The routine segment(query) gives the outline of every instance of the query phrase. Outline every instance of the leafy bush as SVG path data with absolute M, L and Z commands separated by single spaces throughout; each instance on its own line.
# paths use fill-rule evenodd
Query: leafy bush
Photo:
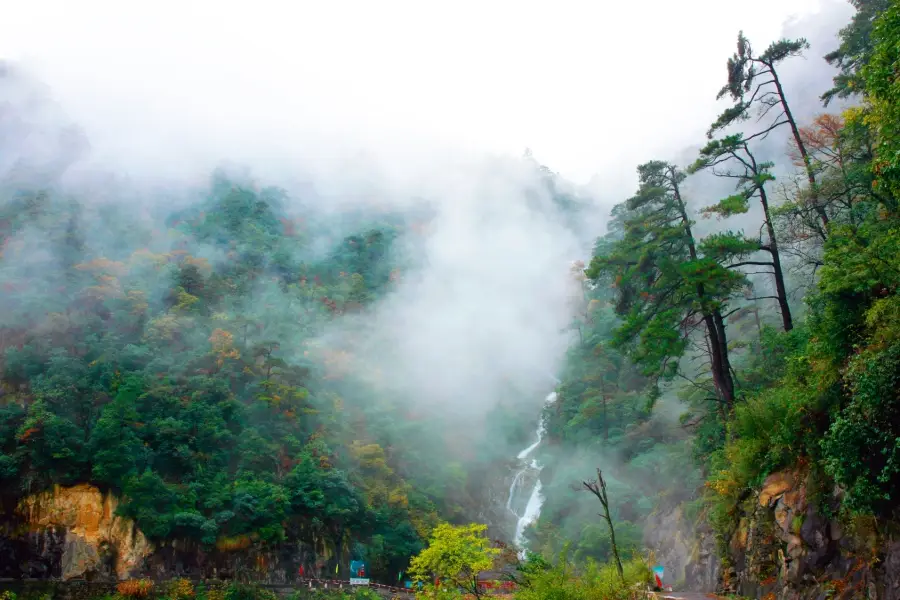
M 584 600 L 602 598 L 606 600 L 632 600 L 650 595 L 644 592 L 652 582 L 652 572 L 648 564 L 640 558 L 634 558 L 623 563 L 624 581 L 620 578 L 614 563 L 600 564 L 588 559 L 582 568 L 577 568 L 568 562 L 564 552 L 555 566 L 544 562 L 524 571 L 520 585 L 516 595 L 517 600 Z
M 146 598 L 150 596 L 154 586 L 152 581 L 148 579 L 130 579 L 119 583 L 116 587 L 118 595 L 127 598 Z
M 890 515 L 895 508 L 900 497 L 900 343 L 895 343 L 883 350 L 869 350 L 853 358 L 848 369 L 848 382 L 853 395 L 851 401 L 834 420 L 822 444 L 826 462 L 826 469 L 847 491 L 847 507 L 854 511 Z
M 169 582 L 167 593 L 168 600 L 191 600 L 197 595 L 193 585 L 188 579 L 178 578 Z
M 277 595 L 271 591 L 256 585 L 239 583 L 234 583 L 225 588 L 224 600 L 277 600 Z

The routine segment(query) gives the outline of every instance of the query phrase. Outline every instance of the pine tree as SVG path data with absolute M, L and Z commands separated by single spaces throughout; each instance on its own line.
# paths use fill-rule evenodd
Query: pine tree
M 734 179 L 737 183 L 737 192 L 702 211 L 708 214 L 717 214 L 724 217 L 747 213 L 750 199 L 757 197 L 761 204 L 764 216 L 763 226 L 767 232 L 768 239 L 766 243 L 734 233 L 715 234 L 704 241 L 703 247 L 707 254 L 730 262 L 726 268 L 737 268 L 749 265 L 772 267 L 776 291 L 775 298 L 779 304 L 784 330 L 789 332 L 793 326 L 777 241 L 765 184 L 775 179 L 771 173 L 772 163 L 758 161 L 740 133 L 709 142 L 701 151 L 698 159 L 689 170 L 695 172 L 702 169 L 709 169 L 715 176 Z M 761 250 L 768 252 L 772 261 L 737 260 Z
M 810 46 L 804 38 L 793 40 L 783 39 L 773 43 L 760 55 L 755 55 L 749 42 L 740 31 L 738 35 L 737 52 L 727 61 L 728 81 L 718 93 L 717 100 L 728 95 L 735 101 L 734 105 L 723 112 L 708 130 L 707 135 L 711 140 L 716 132 L 735 123 L 748 120 L 753 107 L 758 109 L 757 122 L 770 118 L 763 128 L 746 136 L 746 142 L 765 137 L 775 129 L 784 125 L 789 126 L 804 165 L 809 187 L 810 202 L 822 222 L 823 230 L 827 230 L 829 219 L 827 212 L 819 203 L 815 173 L 797 124 L 790 107 L 776 68 L 778 64 L 790 57 L 800 56 Z
M 730 408 L 736 394 L 728 354 L 726 330 L 722 311 L 728 299 L 746 281 L 743 274 L 725 268 L 714 259 L 700 254 L 680 186 L 686 175 L 674 166 L 662 161 L 652 161 L 638 167 L 639 187 L 637 194 L 614 210 L 622 228 L 621 238 L 598 241 L 587 275 L 596 282 L 603 280 L 610 281 L 617 291 L 616 311 L 625 319 L 614 335 L 614 344 L 623 348 L 635 363 L 642 366 L 645 374 L 659 380 L 671 379 L 678 374 L 678 364 L 698 327 L 705 326 L 712 372 L 718 399 Z

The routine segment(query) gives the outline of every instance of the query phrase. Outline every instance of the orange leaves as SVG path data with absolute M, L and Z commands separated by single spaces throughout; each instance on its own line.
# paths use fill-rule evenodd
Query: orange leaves
M 31 427 L 24 431 L 19 437 L 19 441 L 25 443 L 30 437 L 30 436 L 40 431 L 40 428 L 35 427 Z
M 124 274 L 126 270 L 125 265 L 120 262 L 110 260 L 103 257 L 101 257 L 85 263 L 76 264 L 74 268 L 78 270 L 90 272 L 99 275 L 105 275 L 120 276 Z
M 123 263 L 101 257 L 88 262 L 75 265 L 74 269 L 89 273 L 94 277 L 95 285 L 87 287 L 82 293 L 86 296 L 101 301 L 106 298 L 123 296 L 118 278 L 125 273 L 127 269 Z
M 240 359 L 240 352 L 234 346 L 233 334 L 225 330 L 217 328 L 212 333 L 209 339 L 212 346 L 212 351 L 216 358 L 216 363 L 218 368 L 222 367 L 226 359 Z
M 187 265 L 191 265 L 197 267 L 201 272 L 206 273 L 211 272 L 212 268 L 207 259 L 201 257 L 197 257 L 189 255 L 186 255 L 184 258 L 183 264 Z
M 119 583 L 116 588 L 119 595 L 128 598 L 145 598 L 149 596 L 153 587 L 153 582 L 148 579 L 135 580 L 131 579 Z
M 216 548 L 223 552 L 232 552 L 249 548 L 252 542 L 250 536 L 246 535 L 240 535 L 233 537 L 221 537 L 216 540 Z
M 799 128 L 800 139 L 810 155 L 820 161 L 827 162 L 834 157 L 834 151 L 840 144 L 840 133 L 844 126 L 844 120 L 838 115 L 825 113 L 816 117 L 811 125 Z M 795 140 L 791 138 L 788 153 L 794 165 L 800 167 L 805 166 Z

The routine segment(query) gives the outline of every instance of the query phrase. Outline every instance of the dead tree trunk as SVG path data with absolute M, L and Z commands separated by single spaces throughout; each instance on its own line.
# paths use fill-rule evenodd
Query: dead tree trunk
M 611 546 L 620 579 L 624 582 L 624 573 L 619 554 L 615 538 L 614 527 L 610 512 L 606 484 L 601 472 L 600 468 L 597 468 L 597 480 L 583 481 L 582 485 L 599 499 L 603 507 L 604 511 L 600 516 L 606 520 L 610 531 Z

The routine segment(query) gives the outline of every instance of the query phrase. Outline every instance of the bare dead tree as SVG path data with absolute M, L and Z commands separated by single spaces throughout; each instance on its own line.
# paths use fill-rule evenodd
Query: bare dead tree
M 609 528 L 610 534 L 611 547 L 620 579 L 624 582 L 624 573 L 615 538 L 614 527 L 610 512 L 606 483 L 602 475 L 601 469 L 597 467 L 597 478 L 581 482 L 581 486 L 586 490 L 590 492 L 598 498 L 604 510 L 603 513 L 598 514 L 607 522 Z M 574 489 L 582 489 L 576 485 Z

